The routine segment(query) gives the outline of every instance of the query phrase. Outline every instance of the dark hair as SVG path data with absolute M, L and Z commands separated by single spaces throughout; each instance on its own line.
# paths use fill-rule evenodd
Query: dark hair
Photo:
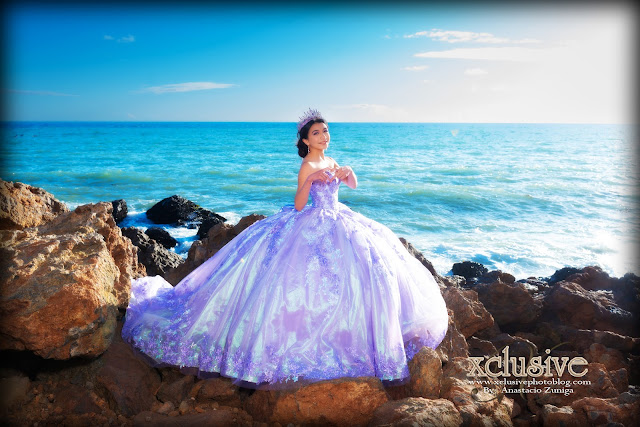
M 298 153 L 300 157 L 304 158 L 309 152 L 309 148 L 302 140 L 308 138 L 308 134 L 310 129 L 313 124 L 318 123 L 327 123 L 323 118 L 317 118 L 312 120 L 311 120 L 302 127 L 298 133 L 298 139 L 297 143 Z

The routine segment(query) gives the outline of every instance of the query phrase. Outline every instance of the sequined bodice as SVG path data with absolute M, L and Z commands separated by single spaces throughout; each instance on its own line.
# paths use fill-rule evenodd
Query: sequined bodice
M 331 210 L 336 209 L 338 205 L 338 192 L 340 181 L 336 179 L 327 183 L 323 183 L 318 181 L 314 181 L 310 190 L 311 204 L 313 207 Z

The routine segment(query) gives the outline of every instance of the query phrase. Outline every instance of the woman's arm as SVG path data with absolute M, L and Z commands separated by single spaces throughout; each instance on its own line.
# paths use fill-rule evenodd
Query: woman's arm
M 348 186 L 354 190 L 357 186 L 357 177 L 355 173 L 350 166 L 346 166 L 340 167 L 333 159 L 335 171 L 335 176 L 343 182 Z

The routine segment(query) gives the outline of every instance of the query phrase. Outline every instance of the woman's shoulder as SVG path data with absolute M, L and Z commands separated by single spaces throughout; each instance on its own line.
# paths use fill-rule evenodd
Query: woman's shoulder
M 324 157 L 331 163 L 330 167 L 339 167 L 338 163 L 332 158 L 328 156 Z

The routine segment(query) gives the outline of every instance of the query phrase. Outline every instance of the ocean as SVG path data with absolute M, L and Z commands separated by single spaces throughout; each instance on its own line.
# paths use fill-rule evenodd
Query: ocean
M 326 154 L 355 170 L 360 184 L 356 190 L 341 185 L 340 200 L 352 209 L 385 225 L 420 249 L 441 275 L 449 274 L 453 263 L 468 260 L 513 274 L 518 278 L 551 276 L 559 267 L 597 265 L 615 277 L 632 271 L 637 274 L 638 220 L 637 169 L 631 125 L 540 124 L 331 123 L 331 142 Z M 126 199 L 130 215 L 121 226 L 149 227 L 145 211 L 163 198 L 177 194 L 223 216 L 232 224 L 250 213 L 271 215 L 293 201 L 301 158 L 297 156 L 295 123 L 97 122 L 3 122 L 2 165 L 1 178 L 44 188 L 72 209 L 81 204 Z M 175 251 L 185 256 L 197 230 L 163 226 L 181 242 Z

